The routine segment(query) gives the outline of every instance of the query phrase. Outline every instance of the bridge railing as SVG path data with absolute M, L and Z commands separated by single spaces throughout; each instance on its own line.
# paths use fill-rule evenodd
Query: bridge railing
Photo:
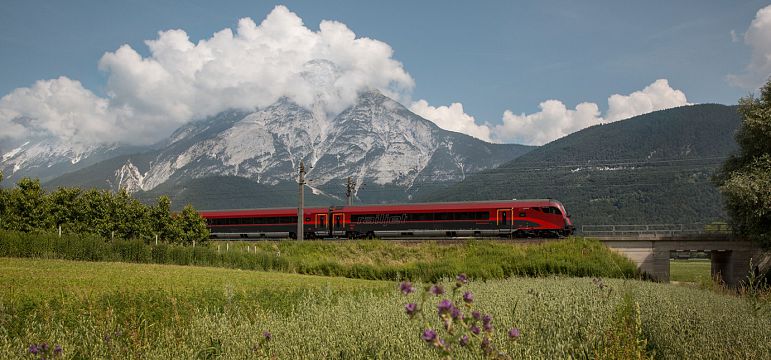
M 709 235 L 715 235 L 723 237 L 729 236 L 733 233 L 731 228 L 728 224 L 722 223 L 712 223 L 710 224 L 629 224 L 595 225 L 582 225 L 579 231 L 579 235 L 595 237 L 628 237 L 641 239 L 671 237 L 681 237 Z

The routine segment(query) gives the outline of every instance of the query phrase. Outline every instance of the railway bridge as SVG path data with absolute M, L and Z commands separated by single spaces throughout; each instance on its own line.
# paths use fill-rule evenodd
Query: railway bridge
M 589 225 L 581 227 L 582 236 L 598 239 L 611 249 L 631 259 L 639 269 L 658 281 L 668 282 L 670 277 L 669 261 L 680 254 L 702 252 L 707 253 L 711 260 L 711 273 L 713 278 L 718 277 L 729 287 L 737 287 L 750 271 L 750 262 L 759 269 L 768 269 L 771 265 L 771 254 L 765 254 L 755 243 L 735 237 L 727 227 L 696 227 L 676 224 L 678 225 Z

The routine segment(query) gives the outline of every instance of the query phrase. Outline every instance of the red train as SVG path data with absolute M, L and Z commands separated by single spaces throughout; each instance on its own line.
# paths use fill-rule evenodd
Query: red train
M 574 227 L 563 205 L 558 201 L 550 199 L 540 200 L 524 200 L 386 205 L 336 206 L 325 208 L 304 208 L 304 235 L 305 239 L 341 237 L 350 238 L 373 237 L 385 238 L 394 237 L 402 238 L 449 237 L 560 237 L 572 234 Z M 212 238 L 247 238 L 251 239 L 268 238 L 296 238 L 297 224 L 297 208 L 275 208 L 270 209 L 202 211 L 201 215 L 206 219 Z

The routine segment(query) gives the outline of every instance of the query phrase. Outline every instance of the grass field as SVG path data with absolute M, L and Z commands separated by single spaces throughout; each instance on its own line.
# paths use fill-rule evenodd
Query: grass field
M 400 295 L 396 282 L 377 281 L 200 267 L 31 259 L 0 258 L 0 358 L 30 358 L 29 345 L 42 343 L 62 345 L 62 358 L 219 358 L 234 359 L 275 356 L 280 359 L 315 358 L 438 358 L 436 351 L 419 339 L 424 323 L 407 320 L 403 304 L 420 300 L 420 294 Z M 552 277 L 473 281 L 465 287 L 476 295 L 472 307 L 493 316 L 493 345 L 516 358 L 625 357 L 616 345 L 629 343 L 617 334 L 632 334 L 631 344 L 658 358 L 748 358 L 771 359 L 771 316 L 750 312 L 744 299 L 690 288 L 630 280 Z M 424 308 L 429 325 L 439 328 L 434 305 L 443 297 L 430 297 Z M 457 347 L 453 358 L 480 358 L 479 352 Z M 515 325 L 522 333 L 516 341 L 507 340 L 506 331 Z M 272 340 L 266 344 L 261 341 L 265 330 L 272 332 Z
M 711 259 L 684 259 L 682 260 L 670 260 L 670 281 L 696 283 L 702 283 L 711 281 Z
M 485 240 L 468 240 L 453 242 L 428 241 L 407 243 L 391 241 L 364 240 L 320 241 L 273 241 L 217 243 L 194 247 L 165 244 L 148 244 L 141 240 L 112 240 L 86 235 L 67 235 L 60 237 L 55 234 L 0 231 L 0 257 L 38 258 L 208 266 L 249 270 L 257 270 L 378 280 L 399 280 L 404 279 L 432 281 L 464 272 L 474 279 L 499 279 L 514 276 L 546 276 L 556 274 L 571 276 L 595 276 L 621 278 L 633 278 L 638 275 L 634 264 L 626 258 L 609 250 L 598 241 L 577 238 L 541 243 L 526 242 L 516 243 Z

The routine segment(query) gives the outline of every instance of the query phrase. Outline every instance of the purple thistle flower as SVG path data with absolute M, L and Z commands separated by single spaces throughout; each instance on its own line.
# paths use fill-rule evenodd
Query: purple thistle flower
M 493 328 L 492 324 L 488 322 L 483 324 L 483 330 L 486 332 L 492 332 Z
M 466 274 L 464 273 L 460 273 L 456 278 L 457 284 L 459 285 L 468 283 L 468 278 Z
M 443 299 L 438 305 L 437 307 L 439 315 L 441 315 L 450 312 L 454 307 L 451 301 L 447 299 Z
M 490 343 L 490 338 L 486 336 L 485 336 L 482 341 L 480 345 L 481 349 L 487 354 L 489 354 L 492 350 Z
M 492 317 L 488 314 L 487 314 L 482 317 L 483 324 L 488 324 L 492 321 Z
M 520 336 L 520 332 L 518 328 L 514 327 L 513 327 L 508 331 L 508 335 L 510 339 L 515 339 L 519 337 Z
M 409 294 L 413 292 L 414 292 L 414 288 L 411 282 L 407 281 L 405 281 L 400 284 L 400 291 L 405 295 Z
M 436 346 L 445 349 L 447 349 L 446 343 L 444 339 L 439 339 Z
M 445 292 L 442 286 L 440 285 L 433 285 L 431 288 L 430 292 L 436 296 L 439 296 L 445 293 Z
M 473 334 L 478 335 L 480 334 L 480 328 L 478 326 L 474 325 L 473 324 L 470 328 L 470 330 Z
M 39 351 L 39 350 L 37 346 L 38 345 L 32 344 L 29 347 L 29 352 L 34 355 L 37 355 Z
M 61 345 L 57 344 L 54 349 L 54 354 L 58 354 L 57 355 L 62 353 L 63 349 L 62 349 Z
M 463 301 L 468 304 L 472 303 L 474 298 L 473 294 L 469 291 L 468 291 L 463 294 Z
M 44 350 L 44 352 L 48 351 L 49 347 L 47 343 L 43 343 L 41 346 L 43 352 Z
M 263 334 L 263 336 L 266 341 L 270 341 L 272 338 L 272 334 L 268 331 L 264 331 Z
M 480 320 L 481 318 L 481 313 L 478 311 L 473 311 L 472 313 L 472 317 L 476 320 Z
M 470 340 L 468 335 L 463 335 L 459 340 L 459 344 L 464 347 L 468 345 L 469 341 Z
M 411 317 L 413 317 L 414 316 L 417 309 L 417 304 L 415 303 L 409 303 L 405 305 L 405 310 L 407 314 Z
M 421 337 L 424 341 L 429 342 L 431 342 L 435 340 L 437 335 L 435 331 L 431 329 L 425 329 L 422 334 Z
M 457 319 L 461 317 L 462 313 L 461 313 L 460 309 L 457 308 L 453 306 L 451 310 L 450 311 L 451 316 L 453 319 Z

